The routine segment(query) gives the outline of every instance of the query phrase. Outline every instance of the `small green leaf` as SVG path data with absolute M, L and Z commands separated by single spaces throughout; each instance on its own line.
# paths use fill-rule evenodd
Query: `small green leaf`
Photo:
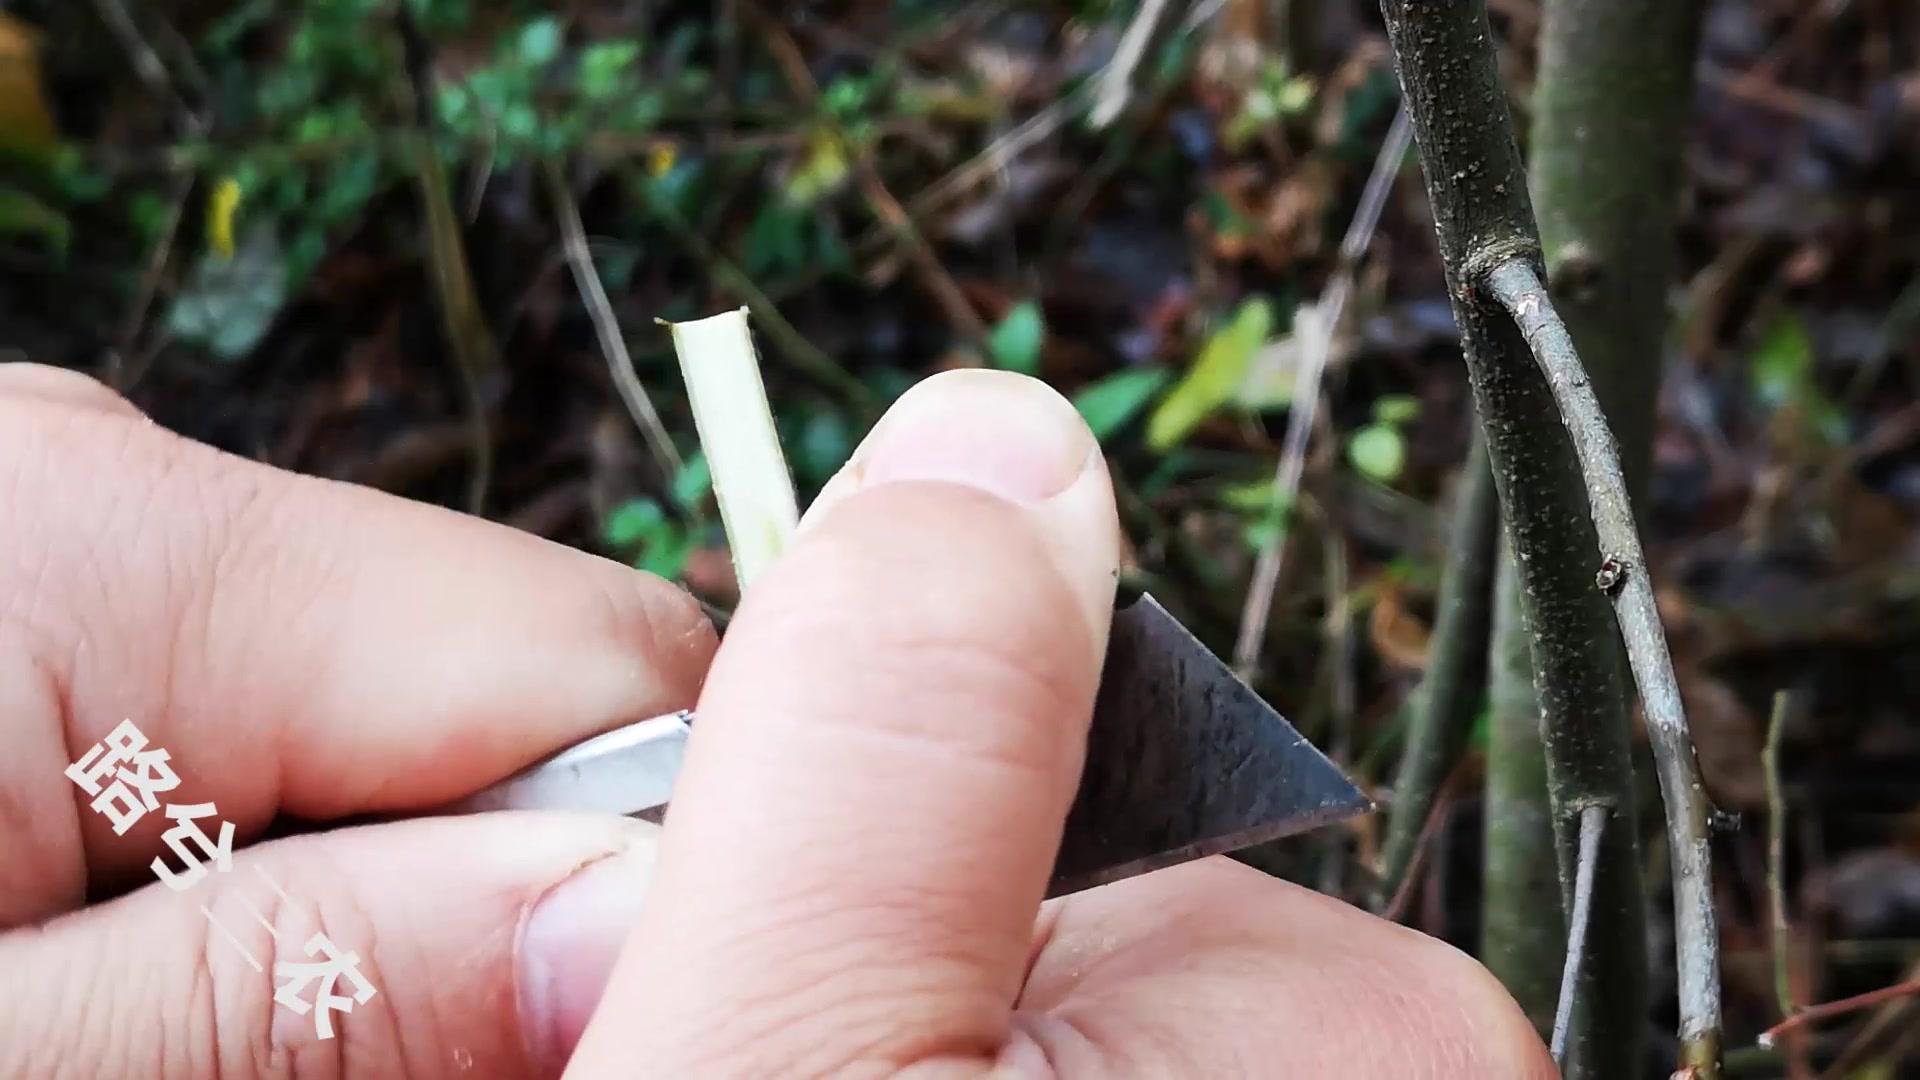
M 845 464 L 853 451 L 853 440 L 845 418 L 837 412 L 822 410 L 808 416 L 793 446 L 793 468 L 810 485 L 822 485 Z
M 1044 320 L 1038 305 L 1032 301 L 1023 301 L 1012 308 L 993 331 L 988 341 L 989 353 L 995 367 L 1031 375 L 1038 375 L 1045 330 Z
M 293 254 L 284 250 L 270 226 L 258 225 L 247 231 L 231 259 L 210 251 L 197 262 L 169 310 L 166 325 L 177 340 L 207 348 L 216 358 L 232 361 L 246 356 L 264 337 L 286 301 L 291 277 L 289 263 Z
M 636 40 L 598 42 L 586 47 L 579 56 L 578 83 L 582 96 L 591 101 L 602 101 L 612 98 L 627 88 L 627 77 L 639 59 L 641 46 Z
M 1081 390 L 1073 399 L 1074 404 L 1096 437 L 1103 442 L 1124 428 L 1168 382 L 1172 375 L 1161 367 L 1145 367 L 1121 371 L 1107 376 Z
M 602 528 L 602 540 L 610 549 L 623 550 L 630 548 L 657 534 L 668 522 L 662 509 L 653 498 L 641 497 L 627 501 L 614 510 L 605 521 Z
M 1348 459 L 1361 473 L 1382 484 L 1390 484 L 1400 476 L 1405 466 L 1405 445 L 1399 430 L 1391 425 L 1376 423 L 1354 432 L 1348 447 Z
M 1187 373 L 1158 406 L 1149 421 L 1146 435 L 1149 447 L 1162 453 L 1184 440 L 1198 424 L 1223 405 L 1232 400 L 1255 353 L 1266 340 L 1274 323 L 1272 305 L 1260 297 L 1243 302 L 1227 325 L 1212 335 Z
M 681 509 L 691 511 L 711 492 L 712 484 L 710 467 L 703 453 L 696 453 L 685 461 L 672 480 L 671 489 L 673 500 Z
M 520 62 L 527 67 L 539 67 L 550 63 L 558 57 L 563 43 L 563 35 L 560 19 L 552 16 L 544 16 L 529 21 L 520 32 L 515 51 Z
M 32 195 L 16 189 L 0 187 L 0 236 L 34 236 L 42 240 L 58 255 L 64 257 L 69 245 L 71 230 L 67 217 Z
M 1800 399 L 1810 387 L 1814 357 L 1814 347 L 1803 321 L 1793 312 L 1783 312 L 1772 324 L 1752 357 L 1751 377 L 1756 397 L 1769 408 L 1777 408 Z
M 678 579 L 696 545 L 692 534 L 669 525 L 646 543 L 631 565 L 644 572 L 668 580 Z
M 1418 399 L 1409 395 L 1390 394 L 1382 396 L 1375 401 L 1373 407 L 1373 418 L 1376 423 L 1391 426 L 1398 426 L 1410 422 L 1419 415 L 1421 406 Z

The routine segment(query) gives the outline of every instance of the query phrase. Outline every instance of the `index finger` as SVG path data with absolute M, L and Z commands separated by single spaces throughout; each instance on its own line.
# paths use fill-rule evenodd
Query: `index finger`
M 78 904 L 93 877 L 127 877 L 153 856 L 168 822 L 156 812 L 120 837 L 63 770 L 127 718 L 170 759 L 179 784 L 167 801 L 214 804 L 244 839 L 281 813 L 312 819 L 430 807 L 478 788 L 573 740 L 692 701 L 715 643 L 693 599 L 668 583 L 509 528 L 352 486 L 288 474 L 177 438 L 134 413 L 7 391 L 18 370 L 0 372 L 0 485 L 11 511 L 0 553 L 0 746 L 0 928 Z

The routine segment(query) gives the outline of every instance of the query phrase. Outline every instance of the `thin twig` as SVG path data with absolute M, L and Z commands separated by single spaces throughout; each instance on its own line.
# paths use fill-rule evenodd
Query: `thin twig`
M 1812 1023 L 1916 995 L 1920 995 L 1920 977 L 1915 977 L 1891 986 L 1803 1009 L 1761 1033 L 1757 1041 L 1764 1048 L 1770 1048 L 1777 1044 L 1780 1037 Z
M 1381 911 L 1381 917 L 1394 922 L 1401 921 L 1410 906 L 1415 885 L 1419 880 L 1439 832 L 1452 808 L 1458 790 L 1471 774 L 1468 767 L 1473 758 L 1464 756 L 1454 766 L 1436 792 L 1400 879 L 1390 900 Z
M 1551 1051 L 1557 1065 L 1564 1067 L 1568 1034 L 1570 1030 L 1579 978 L 1585 955 L 1590 924 L 1594 879 L 1601 838 L 1609 812 L 1609 807 L 1595 803 L 1581 810 L 1579 828 L 1579 845 L 1573 896 L 1568 922 L 1568 936 L 1565 961 L 1551 1039 Z
M 610 374 L 621 399 L 647 443 L 664 480 L 671 481 L 684 465 L 647 391 L 636 374 L 619 323 L 595 267 L 576 201 L 559 164 L 548 162 L 544 172 L 561 234 L 563 250 L 577 288 L 593 323 Z
M 1779 757 L 1786 720 L 1793 708 L 1791 692 L 1783 690 L 1777 693 L 1773 703 L 1762 759 L 1768 813 L 1766 881 L 1770 908 L 1772 962 L 1777 1003 L 1783 1019 L 1797 1013 L 1790 977 L 1791 932 L 1787 914 L 1784 881 L 1784 842 L 1786 811 L 1780 780 Z
M 1168 4 L 1168 0 L 1141 0 L 1140 5 L 1122 35 L 1112 59 L 1098 75 L 1094 103 L 1089 113 L 1088 122 L 1095 130 L 1105 128 L 1124 111 L 1131 97 L 1133 78 Z
M 132 389 L 145 374 L 149 366 L 150 353 L 136 354 L 135 350 L 173 251 L 194 181 L 191 174 L 174 177 L 166 217 L 142 273 L 118 339 L 118 349 L 123 361 L 112 382 L 123 393 Z
M 187 119 L 190 133 L 198 136 L 200 124 L 198 116 L 174 85 L 167 68 L 155 49 L 146 41 L 131 13 L 119 0 L 95 0 L 95 6 L 102 20 L 129 57 L 136 74 L 153 94 L 168 101 L 179 115 Z
M 821 90 L 792 37 L 777 19 L 754 4 L 747 3 L 764 30 L 763 43 L 769 48 L 791 88 L 801 97 L 847 154 L 857 183 L 873 215 L 904 244 L 922 284 L 960 337 L 972 345 L 982 345 L 991 333 L 900 202 L 887 187 L 869 148 L 846 131 L 821 104 Z
M 1547 292 L 1532 257 L 1520 254 L 1499 260 L 1481 281 L 1515 321 L 1549 386 L 1578 458 L 1602 555 L 1596 585 L 1609 592 L 1643 707 L 1666 809 L 1673 887 L 1683 1062 L 1712 1071 L 1717 1060 L 1721 1013 L 1716 917 L 1711 890 L 1710 807 L 1700 776 L 1645 557 L 1640 543 L 1615 441 L 1570 337 Z
M 469 514 L 484 516 L 493 472 L 493 441 L 489 423 L 490 403 L 502 366 L 498 348 L 477 295 L 459 218 L 452 201 L 451 182 L 433 140 L 435 121 L 432 105 L 432 60 L 427 40 L 404 5 L 396 10 L 394 25 L 400 47 L 401 81 L 411 120 L 408 142 L 424 219 L 427 267 L 450 353 L 465 400 L 471 443 L 471 463 L 466 503 Z
M 1306 448 L 1316 415 L 1320 383 L 1332 349 L 1332 341 L 1353 286 L 1358 265 L 1366 251 L 1411 138 L 1411 123 L 1404 106 L 1397 114 L 1376 157 L 1373 168 L 1340 249 L 1339 260 L 1328 286 L 1315 308 L 1317 321 L 1302 351 L 1301 369 L 1295 383 L 1282 452 L 1273 481 L 1273 506 L 1286 514 L 1295 500 L 1304 468 Z M 1243 677 L 1251 676 L 1263 647 L 1275 592 L 1283 566 L 1287 528 L 1272 530 L 1261 546 L 1242 615 L 1234 653 L 1235 667 Z

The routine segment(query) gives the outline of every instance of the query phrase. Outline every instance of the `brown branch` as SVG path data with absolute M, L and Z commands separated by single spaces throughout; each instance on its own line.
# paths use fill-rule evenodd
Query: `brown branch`
M 1757 1042 L 1764 1048 L 1772 1048 L 1781 1037 L 1809 1024 L 1920 994 L 1920 977 L 1915 977 L 1891 986 L 1803 1009 L 1761 1033 Z

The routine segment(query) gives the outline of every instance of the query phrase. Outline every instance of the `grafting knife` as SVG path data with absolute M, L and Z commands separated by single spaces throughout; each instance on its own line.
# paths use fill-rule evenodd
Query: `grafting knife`
M 1332 763 L 1240 680 L 1156 601 L 1144 594 L 1116 610 L 1088 738 L 1086 762 L 1077 796 L 1068 816 L 1048 895 L 1058 896 L 1213 854 L 1225 853 L 1365 813 L 1373 804 Z M 608 812 L 657 819 L 669 800 L 696 717 L 684 711 L 640 721 L 577 744 L 451 807 L 450 812 L 544 809 Z

